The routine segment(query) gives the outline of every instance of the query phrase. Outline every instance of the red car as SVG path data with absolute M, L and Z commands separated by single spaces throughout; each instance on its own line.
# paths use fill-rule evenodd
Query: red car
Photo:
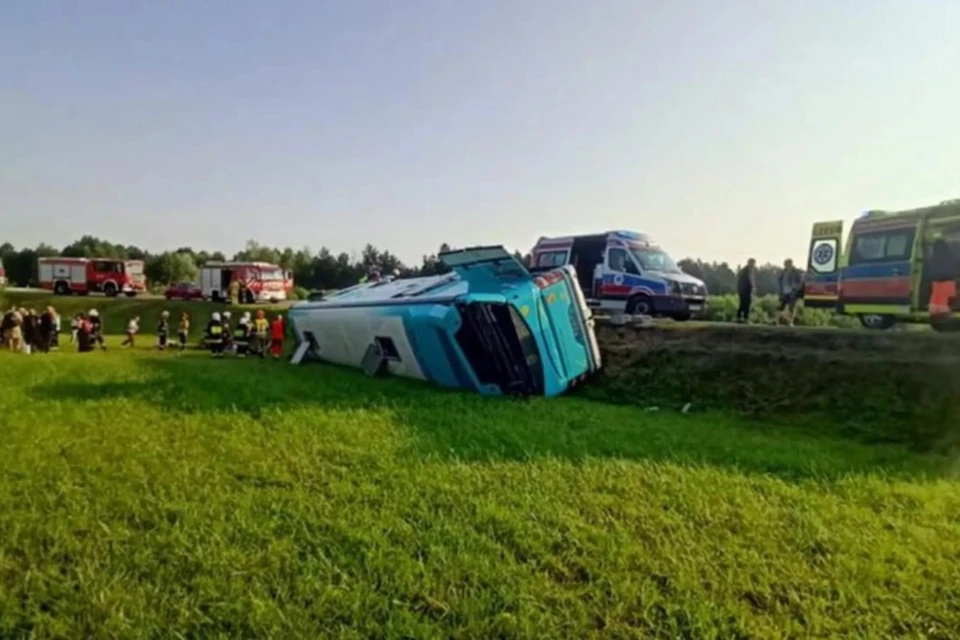
M 186 282 L 181 282 L 167 288 L 164 295 L 166 299 L 171 300 L 175 299 L 188 300 L 199 300 L 203 299 L 202 289 L 197 284 Z

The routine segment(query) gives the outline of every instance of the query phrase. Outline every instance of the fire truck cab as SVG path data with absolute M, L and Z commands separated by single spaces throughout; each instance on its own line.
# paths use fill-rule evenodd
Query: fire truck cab
M 203 297 L 215 301 L 227 301 L 230 297 L 230 287 L 233 282 L 239 283 L 239 302 L 250 304 L 260 302 L 278 302 L 286 299 L 293 286 L 292 272 L 285 271 L 278 265 L 260 262 L 218 262 L 207 262 L 201 269 L 201 289 Z
M 39 259 L 38 263 L 39 283 L 41 287 L 61 296 L 71 294 L 86 295 L 92 292 L 101 292 L 108 296 L 113 297 L 122 293 L 132 298 L 146 290 L 143 261 L 105 258 L 86 258 L 52 257 Z

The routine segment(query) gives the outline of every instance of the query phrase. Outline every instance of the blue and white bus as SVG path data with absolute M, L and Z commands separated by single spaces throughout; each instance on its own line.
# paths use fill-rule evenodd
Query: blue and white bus
M 340 291 L 323 300 L 296 303 L 289 310 L 289 321 L 299 343 L 294 363 L 308 355 L 327 362 L 427 381 L 443 387 L 472 390 L 485 395 L 559 395 L 602 367 L 591 315 L 573 269 L 567 265 L 535 276 L 501 246 L 457 250 L 440 254 L 439 259 L 453 271 L 445 275 L 365 283 Z

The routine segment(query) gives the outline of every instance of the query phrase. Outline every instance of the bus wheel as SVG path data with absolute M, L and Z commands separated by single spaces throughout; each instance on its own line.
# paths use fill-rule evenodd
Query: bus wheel
M 861 323 L 864 328 L 874 330 L 886 330 L 892 328 L 896 323 L 895 317 L 890 315 L 874 314 L 862 314 L 858 317 Z
M 626 309 L 626 313 L 630 315 L 652 315 L 654 311 L 654 307 L 651 297 L 644 295 L 638 295 L 631 298 L 628 302 Z
M 117 296 L 118 292 L 116 285 L 112 283 L 107 283 L 104 287 L 104 291 L 105 295 L 109 297 L 113 297 Z

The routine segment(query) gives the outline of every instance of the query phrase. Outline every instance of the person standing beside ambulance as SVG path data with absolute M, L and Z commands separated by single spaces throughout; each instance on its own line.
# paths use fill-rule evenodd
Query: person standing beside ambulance
M 929 304 L 929 312 L 932 317 L 943 317 L 951 314 L 951 303 L 957 294 L 957 286 L 956 281 L 959 274 L 957 258 L 944 238 L 940 236 L 935 239 L 931 247 L 931 253 L 929 261 L 930 276 L 932 283 Z

